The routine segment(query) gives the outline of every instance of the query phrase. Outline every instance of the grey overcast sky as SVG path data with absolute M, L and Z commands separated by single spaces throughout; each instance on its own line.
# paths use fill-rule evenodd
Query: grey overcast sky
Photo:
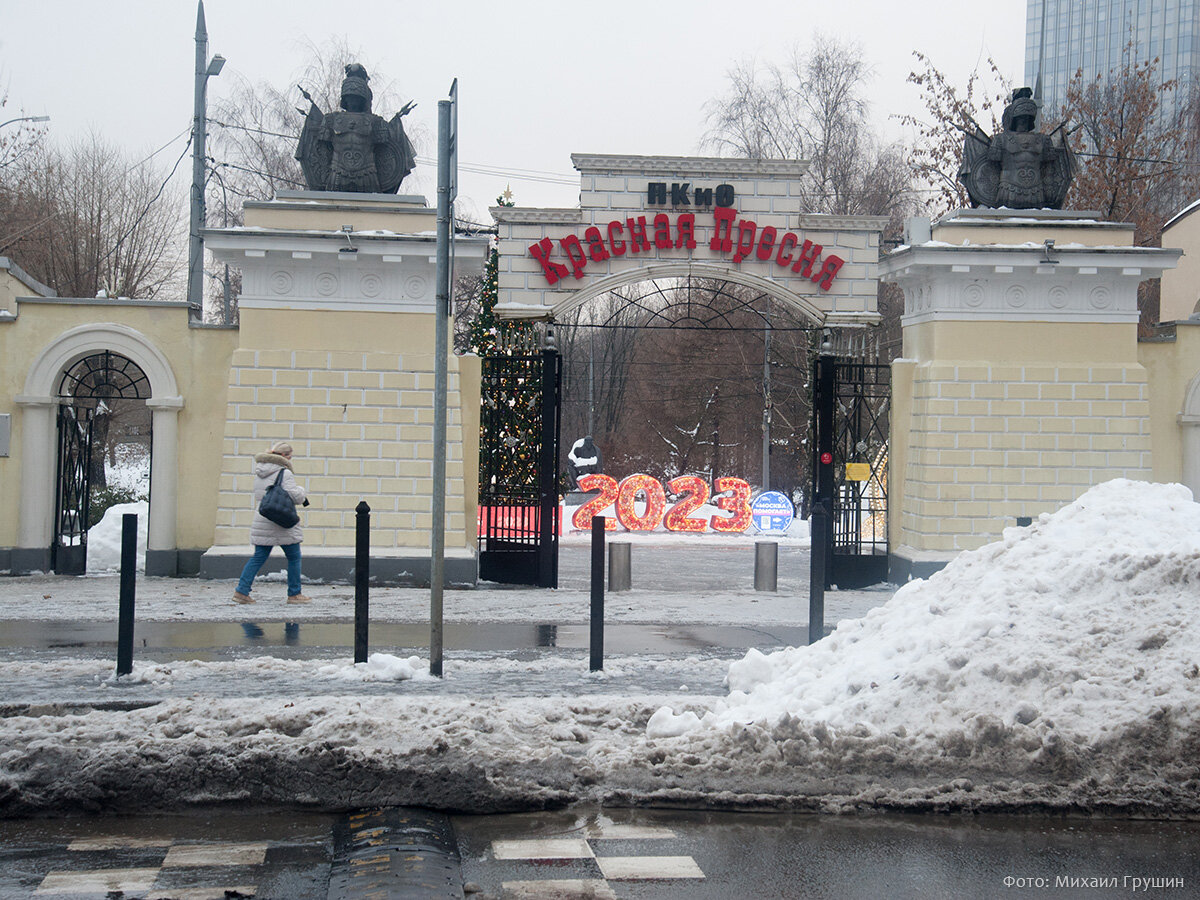
M 436 109 L 455 76 L 460 80 L 460 215 L 479 219 L 509 183 L 520 206 L 569 206 L 578 202 L 571 152 L 685 155 L 703 154 L 704 102 L 723 92 L 729 67 L 741 59 L 784 63 L 794 45 L 806 47 L 814 31 L 859 44 L 875 75 L 868 88 L 873 117 L 889 138 L 902 135 L 893 114 L 920 111 L 917 89 L 905 81 L 920 50 L 959 84 L 990 54 L 1013 82 L 1022 78 L 1025 0 L 966 2 L 867 0 L 787 3 L 758 0 L 559 0 L 423 0 L 329 0 L 205 0 L 211 52 L 227 57 L 225 72 L 210 81 L 210 102 L 228 88 L 233 73 L 281 87 L 291 84 L 306 58 L 306 46 L 338 35 L 373 64 L 372 75 L 393 84 L 401 98 L 419 102 L 406 123 L 422 158 L 436 153 Z M 9 94 L 0 122 L 17 115 L 49 114 L 52 138 L 64 142 L 93 130 L 135 152 L 148 154 L 187 130 L 191 117 L 196 0 L 0 0 L 0 83 Z M 434 196 L 434 166 L 422 163 L 401 191 Z M 168 167 L 184 148 L 183 135 L 156 157 Z M 495 174 L 472 172 L 473 166 L 501 170 Z M 528 180 L 529 169 L 551 180 Z M 396 110 L 377 108 L 387 118 Z

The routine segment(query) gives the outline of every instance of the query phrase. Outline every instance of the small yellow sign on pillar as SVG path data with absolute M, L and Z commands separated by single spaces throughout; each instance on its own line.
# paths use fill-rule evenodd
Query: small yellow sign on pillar
M 868 463 L 847 463 L 845 467 L 845 480 L 860 482 L 870 480 L 871 476 L 871 465 Z

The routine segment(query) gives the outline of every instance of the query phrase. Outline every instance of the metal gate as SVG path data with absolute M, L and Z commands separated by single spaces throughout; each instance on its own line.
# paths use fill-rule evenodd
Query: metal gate
M 561 360 L 556 350 L 546 350 L 536 355 L 484 357 L 482 364 L 480 466 L 480 578 L 495 582 L 556 588 L 558 569 L 559 507 L 557 462 L 559 453 Z
M 89 513 L 89 479 L 93 418 L 93 409 L 63 405 L 59 407 L 58 420 L 59 447 L 56 500 L 55 537 L 51 552 L 52 569 L 58 574 L 81 575 L 86 572 L 88 519 Z
M 855 588 L 887 580 L 887 473 L 890 401 L 890 365 L 821 356 L 814 365 L 814 503 L 826 501 L 831 531 L 825 570 L 827 585 Z
M 51 550 L 52 567 L 57 574 L 85 574 L 86 568 L 91 486 L 90 477 L 96 418 L 101 404 L 119 400 L 144 400 L 150 396 L 149 380 L 140 367 L 127 358 L 109 351 L 102 351 L 77 360 L 61 377 L 57 391 L 60 402 L 58 418 L 59 446 L 56 495 L 55 537 Z M 101 427 L 100 444 L 104 443 L 104 429 Z

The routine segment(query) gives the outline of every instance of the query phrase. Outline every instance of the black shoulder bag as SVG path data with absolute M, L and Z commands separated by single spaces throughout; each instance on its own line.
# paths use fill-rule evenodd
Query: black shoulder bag
M 291 528 L 299 522 L 299 516 L 296 510 L 295 502 L 281 484 L 283 474 L 285 470 L 281 468 L 274 483 L 268 487 L 260 503 L 259 512 L 263 517 L 284 528 Z

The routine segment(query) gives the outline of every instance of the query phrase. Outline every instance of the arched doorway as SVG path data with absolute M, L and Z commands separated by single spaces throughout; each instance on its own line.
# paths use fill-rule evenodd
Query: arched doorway
M 93 323 L 66 330 L 47 345 L 33 360 L 22 393 L 15 398 L 21 410 L 21 488 L 17 547 L 12 552 L 12 568 L 15 574 L 49 570 L 57 531 L 56 508 L 59 449 L 58 409 L 61 404 L 59 393 L 66 373 L 75 371 L 79 361 L 105 352 L 133 363 L 144 374 L 145 384 L 137 389 L 143 393 L 148 387 L 148 398 L 142 400 L 152 416 L 152 455 L 154 464 L 150 477 L 151 506 L 148 518 L 147 574 L 175 575 L 177 563 L 176 533 L 177 493 L 178 414 L 183 405 L 174 371 L 164 353 L 145 335 L 129 326 L 113 323 Z
M 87 532 L 94 523 L 91 506 L 95 487 L 105 487 L 105 457 L 116 435 L 111 434 L 113 421 L 125 418 L 136 420 L 139 412 L 145 413 L 145 402 L 150 396 L 150 384 L 145 372 L 132 360 L 107 350 L 82 357 L 63 373 L 58 385 L 58 455 L 55 506 L 55 531 L 50 563 L 57 574 L 84 574 L 87 566 Z M 137 430 L 149 442 L 151 429 L 148 422 Z

